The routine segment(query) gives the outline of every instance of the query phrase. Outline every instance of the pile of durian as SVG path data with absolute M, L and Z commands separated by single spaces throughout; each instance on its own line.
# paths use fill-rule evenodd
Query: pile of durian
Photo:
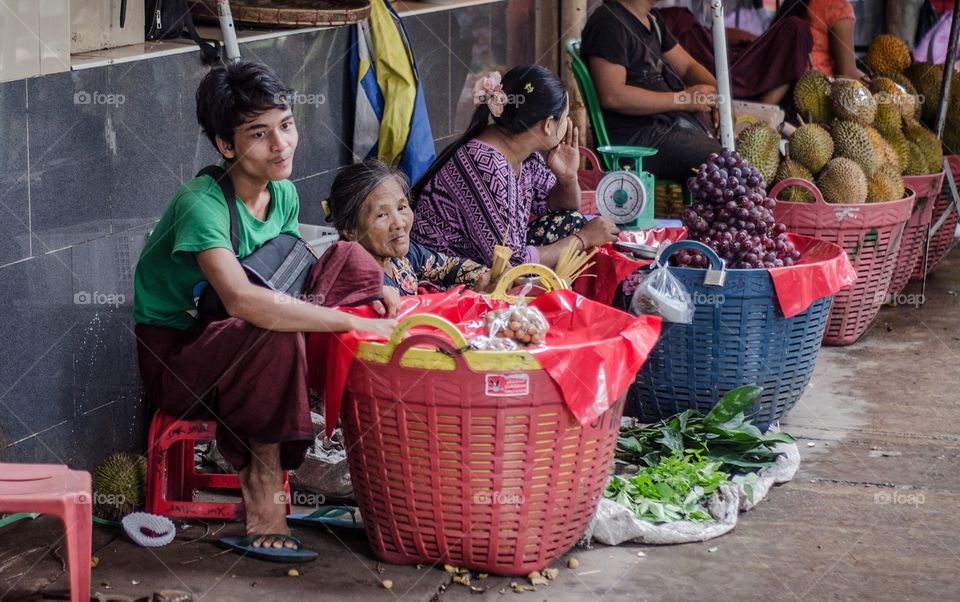
M 912 62 L 910 51 L 903 41 L 893 35 L 880 35 L 871 44 L 865 62 L 873 74 L 868 85 L 856 80 L 830 77 L 815 70 L 808 71 L 795 86 L 794 99 L 802 123 L 787 140 L 785 157 L 780 155 L 780 135 L 766 124 L 754 124 L 742 132 L 737 141 L 737 148 L 751 164 L 758 165 L 768 181 L 776 183 L 788 178 L 800 178 L 815 183 L 828 203 L 851 204 L 897 200 L 906 195 L 902 177 L 938 173 L 942 170 L 943 150 L 934 133 L 922 123 L 935 119 L 943 67 Z M 801 186 L 790 186 L 777 196 L 784 201 L 813 202 L 812 193 Z M 948 132 L 960 139 L 958 120 L 948 117 Z M 953 93 L 950 109 L 960 117 L 960 94 Z

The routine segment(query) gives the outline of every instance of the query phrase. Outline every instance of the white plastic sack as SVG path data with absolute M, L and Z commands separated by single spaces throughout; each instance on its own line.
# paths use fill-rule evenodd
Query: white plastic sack
M 338 427 L 330 438 L 326 438 L 324 417 L 319 413 L 311 411 L 311 416 L 315 437 L 314 445 L 309 448 L 303 464 L 295 470 L 290 471 L 289 475 L 292 488 L 321 495 L 326 498 L 353 499 L 353 488 L 349 473 L 346 452 L 342 438 L 342 430 Z
M 796 444 L 781 444 L 777 445 L 776 450 L 783 453 L 778 457 L 775 465 L 763 469 L 756 474 L 755 480 L 749 479 L 739 479 L 738 484 L 741 498 L 740 511 L 747 511 L 751 509 L 764 499 L 773 485 L 785 483 L 791 481 L 799 468 L 800 462 L 799 448 Z M 774 426 L 767 432 L 771 434 L 779 431 L 778 426 Z
M 656 524 L 637 518 L 631 510 L 609 499 L 602 498 L 592 521 L 581 541 L 588 542 L 592 539 L 606 545 L 618 545 L 625 542 L 648 544 L 675 544 L 705 541 L 724 535 L 735 528 L 739 512 L 752 509 L 765 497 L 773 485 L 791 481 L 800 464 L 799 448 L 795 444 L 778 444 L 776 449 L 782 453 L 775 465 L 763 469 L 746 477 L 735 477 L 730 483 L 722 485 L 719 490 L 707 499 L 706 507 L 715 520 L 711 522 L 683 521 Z M 776 425 L 770 428 L 770 434 L 780 431 Z
M 737 521 L 739 498 L 737 487 L 731 484 L 723 484 L 719 491 L 708 498 L 707 507 L 716 520 L 712 522 L 681 521 L 657 524 L 638 519 L 631 510 L 607 498 L 601 498 L 594 518 L 585 535 L 585 539 L 592 539 L 607 545 L 617 545 L 626 541 L 647 544 L 672 544 L 705 541 L 725 534 L 734 529 Z

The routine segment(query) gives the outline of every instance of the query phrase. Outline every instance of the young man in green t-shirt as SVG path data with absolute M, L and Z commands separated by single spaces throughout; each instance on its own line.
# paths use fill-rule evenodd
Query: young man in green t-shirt
M 317 554 L 303 550 L 286 525 L 281 470 L 298 467 L 314 438 L 307 395 L 304 333 L 358 330 L 389 336 L 398 299 L 383 289 L 382 270 L 358 244 L 338 243 L 316 265 L 309 280 L 322 283 L 324 306 L 371 303 L 383 319 L 366 319 L 294 298 L 250 283 L 230 241 L 228 202 L 237 203 L 240 259 L 282 232 L 298 234 L 299 203 L 295 187 L 289 180 L 298 138 L 290 103 L 291 93 L 266 66 L 239 61 L 207 73 L 197 89 L 197 119 L 222 157 L 238 198 L 226 200 L 220 188 L 209 175 L 195 178 L 183 184 L 153 231 L 136 267 L 134 312 L 141 374 L 148 401 L 170 415 L 216 417 L 218 449 L 239 469 L 247 536 L 226 542 L 259 556 L 278 556 L 291 561 L 313 559 Z M 198 314 L 196 303 L 200 291 L 208 282 L 216 291 L 230 317 L 218 319 Z

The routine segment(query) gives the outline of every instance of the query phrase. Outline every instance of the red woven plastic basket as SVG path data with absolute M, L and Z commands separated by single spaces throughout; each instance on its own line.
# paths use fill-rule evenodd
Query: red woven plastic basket
M 955 243 L 955 232 L 960 216 L 960 209 L 954 204 L 949 186 L 944 182 L 934 205 L 931 223 L 936 224 L 943 216 L 945 212 L 949 212 L 945 220 L 931 238 L 926 263 L 926 274 L 930 274 L 946 256 L 950 251 Z M 950 155 L 946 157 L 955 181 L 960 187 L 960 155 Z M 911 276 L 910 280 L 921 280 L 924 276 L 923 253 L 921 249 L 920 256 Z
M 595 153 L 586 147 L 579 147 L 579 151 L 581 156 L 586 159 L 585 163 L 587 167 L 583 169 L 578 170 L 578 179 L 581 189 L 581 203 L 580 212 L 586 215 L 592 215 L 598 213 L 595 200 L 596 196 L 596 189 L 599 182 L 605 174 Z
M 904 230 L 888 293 L 891 300 L 904 289 L 922 256 L 926 234 L 932 218 L 935 203 L 943 183 L 944 171 L 936 174 L 917 176 L 907 176 L 903 178 L 905 186 L 914 192 L 916 200 L 913 210 Z
M 769 195 L 775 199 L 781 190 L 792 185 L 799 185 L 809 189 L 815 196 L 815 203 L 801 203 L 778 200 L 774 213 L 777 221 L 785 224 L 789 231 L 826 240 L 839 245 L 846 251 L 857 272 L 857 280 L 853 286 L 837 293 L 824 337 L 824 345 L 848 345 L 854 343 L 866 332 L 886 299 L 905 225 L 911 214 L 915 199 L 913 194 L 901 200 L 881 203 L 859 204 L 827 204 L 816 186 L 804 180 L 788 179 L 775 185 Z
M 587 528 L 607 480 L 624 405 L 622 398 L 587 428 L 580 426 L 566 406 L 557 385 L 527 352 L 470 351 L 459 354 L 466 342 L 453 325 L 443 329 L 449 340 L 433 334 L 414 334 L 393 347 L 390 343 L 361 343 L 350 371 L 342 419 L 352 481 L 370 544 L 377 557 L 389 563 L 445 563 L 491 573 L 520 576 L 541 569 L 570 549 Z

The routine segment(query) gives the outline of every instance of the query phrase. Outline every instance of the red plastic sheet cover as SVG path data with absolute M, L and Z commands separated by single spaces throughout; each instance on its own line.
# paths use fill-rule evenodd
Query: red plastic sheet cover
M 787 234 L 801 253 L 800 263 L 790 267 L 768 269 L 776 291 L 778 301 L 785 317 L 791 317 L 805 310 L 816 300 L 831 295 L 851 285 L 856 279 L 856 273 L 845 252 L 838 246 L 823 240 L 796 234 Z M 595 266 L 575 283 L 575 290 L 587 297 L 598 302 L 608 304 L 613 300 L 617 287 L 625 278 L 638 269 L 648 265 L 652 261 L 633 259 L 615 250 L 612 245 L 604 245 L 594 257 Z M 620 233 L 620 240 L 658 246 L 666 241 L 675 242 L 686 238 L 686 228 L 657 228 L 653 229 L 625 231 Z
M 618 286 L 628 276 L 637 270 L 649 264 L 651 260 L 637 260 L 615 250 L 612 244 L 606 244 L 599 248 L 597 253 L 591 260 L 596 264 L 574 283 L 574 290 L 592 300 L 609 305 L 613 300 Z M 662 227 L 661 228 L 621 231 L 619 237 L 620 241 L 644 244 L 650 246 L 658 246 L 666 242 L 675 242 L 686 238 L 686 228 Z
M 598 248 L 597 252 L 590 261 L 594 262 L 594 266 L 590 267 L 585 273 L 574 282 L 574 290 L 578 293 L 597 302 L 609 305 L 614 299 L 618 285 L 632 273 L 649 264 L 649 260 L 637 260 L 629 257 L 615 250 L 610 243 Z
M 619 234 L 619 240 L 626 242 L 644 244 L 650 246 L 659 246 L 665 242 L 670 243 L 687 239 L 687 231 L 685 227 L 660 227 L 658 228 L 631 230 L 621 231 Z
M 539 297 L 529 304 L 544 314 L 550 324 L 544 347 L 528 348 L 560 388 L 568 407 L 581 424 L 585 426 L 601 415 L 626 391 L 659 338 L 661 322 L 659 317 L 646 315 L 636 316 L 588 299 L 570 290 L 553 291 Z
M 821 239 L 795 234 L 787 234 L 801 255 L 800 262 L 793 266 L 768 269 L 773 282 L 777 298 L 784 316 L 788 318 L 804 311 L 816 300 L 833 294 L 853 284 L 857 277 L 856 272 L 846 253 L 839 246 Z
M 560 388 L 571 411 L 581 424 L 587 424 L 607 410 L 625 391 L 657 341 L 660 331 L 660 318 L 652 316 L 635 316 L 585 298 L 570 290 L 549 292 L 529 304 L 539 309 L 551 325 L 543 347 L 528 348 Z M 325 413 L 328 437 L 337 423 L 349 371 L 358 343 L 364 340 L 386 340 L 367 333 L 349 333 L 311 335 L 308 342 L 309 386 L 325 392 Z M 441 316 L 458 325 L 469 339 L 481 333 L 484 313 L 510 304 L 504 301 L 492 300 L 474 292 L 457 289 L 445 293 L 405 297 L 401 301 L 400 317 L 421 313 L 429 313 Z M 363 315 L 373 315 L 368 308 L 345 308 L 344 310 Z
M 308 384 L 314 391 L 323 392 L 325 421 L 327 436 L 332 436 L 339 415 L 348 374 L 359 342 L 366 340 L 386 340 L 369 333 L 348 332 L 344 333 L 310 333 L 307 342 Z M 456 317 L 478 305 L 477 301 L 460 298 L 461 286 L 446 292 L 402 297 L 398 318 L 417 313 L 436 313 L 455 322 L 461 321 Z M 370 306 L 336 308 L 346 312 L 365 317 L 376 317 Z

